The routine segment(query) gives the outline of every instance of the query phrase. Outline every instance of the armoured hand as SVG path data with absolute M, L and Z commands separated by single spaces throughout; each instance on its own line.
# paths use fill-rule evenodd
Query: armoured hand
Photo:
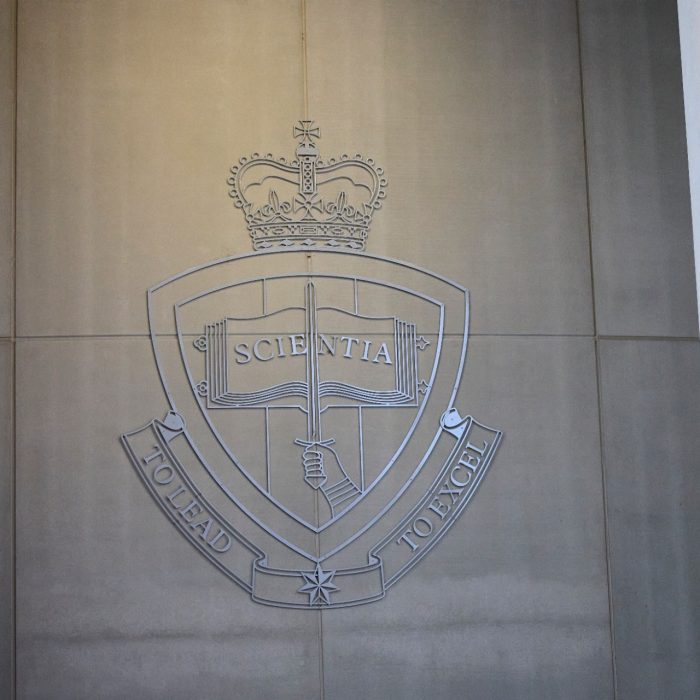
M 353 500 L 361 492 L 359 488 L 350 478 L 345 471 L 335 450 L 329 446 L 335 442 L 331 440 L 309 442 L 297 440 L 297 444 L 305 446 L 302 458 L 305 482 L 315 490 L 320 489 L 326 498 L 333 512 L 344 503 Z
M 318 489 L 326 483 L 327 477 L 324 466 L 324 453 L 320 450 L 325 449 L 320 443 L 314 442 L 306 444 L 302 456 L 302 460 L 304 471 L 304 481 L 314 489 Z

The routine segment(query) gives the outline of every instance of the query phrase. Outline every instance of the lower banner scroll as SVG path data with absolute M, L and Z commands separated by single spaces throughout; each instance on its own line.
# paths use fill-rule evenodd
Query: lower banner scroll
M 443 436 L 456 441 L 426 493 L 400 516 L 397 525 L 368 550 L 355 567 L 334 568 L 327 563 L 331 554 L 308 558 L 308 567 L 297 569 L 277 568 L 271 565 L 264 551 L 239 533 L 200 492 L 173 449 L 174 441 L 183 441 L 189 459 L 199 460 L 180 417 L 171 411 L 162 421 L 154 420 L 142 428 L 122 436 L 122 442 L 136 470 L 157 503 L 180 532 L 215 566 L 249 593 L 256 602 L 274 606 L 311 609 L 352 606 L 378 600 L 441 539 L 466 506 L 483 478 L 501 440 L 502 433 L 480 424 L 470 417 L 462 418 L 454 408 L 442 417 Z

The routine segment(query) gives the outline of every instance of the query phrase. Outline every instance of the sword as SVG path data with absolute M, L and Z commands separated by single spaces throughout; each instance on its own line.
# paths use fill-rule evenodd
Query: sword
M 315 489 L 322 487 L 328 479 L 324 469 L 322 453 L 313 448 L 320 446 L 327 447 L 334 443 L 335 439 L 321 440 L 321 422 L 320 385 L 318 363 L 318 342 L 317 319 L 316 290 L 313 282 L 308 280 L 305 291 L 305 332 L 306 354 L 307 396 L 307 435 L 306 440 L 298 439 L 294 443 L 305 447 L 302 459 L 305 474 L 304 478 L 305 482 Z
M 318 361 L 318 341 L 316 291 L 313 282 L 309 280 L 305 292 L 305 326 L 307 389 L 307 440 L 297 439 L 295 443 L 304 447 L 302 462 L 304 470 L 304 480 L 310 487 L 323 493 L 331 509 L 332 517 L 340 506 L 354 500 L 361 492 L 359 488 L 347 474 L 334 450 L 330 449 L 325 454 L 331 457 L 328 465 L 333 482 L 326 486 L 328 478 L 324 461 L 324 454 L 319 447 L 329 448 L 335 443 L 334 439 L 321 440 L 321 422 L 320 383 Z

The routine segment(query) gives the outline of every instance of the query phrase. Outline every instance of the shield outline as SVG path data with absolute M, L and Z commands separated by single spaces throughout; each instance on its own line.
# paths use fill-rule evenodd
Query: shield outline
M 147 291 L 147 309 L 151 344 L 160 380 L 171 410 L 181 415 L 168 384 L 166 370 L 159 351 L 159 334 L 156 328 L 156 295 L 167 286 L 208 269 L 240 261 L 270 258 L 276 256 L 307 255 L 311 252 L 317 255 L 349 256 L 356 260 L 363 259 L 398 267 L 434 280 L 455 290 L 463 296 L 464 323 L 461 335 L 461 346 L 452 388 L 444 404 L 443 411 L 452 406 L 460 385 L 467 353 L 469 318 L 469 293 L 466 288 L 440 275 L 415 265 L 391 258 L 364 253 L 338 250 L 290 251 L 270 250 L 222 258 L 188 269 L 153 286 Z M 403 484 L 375 515 L 361 527 L 355 530 L 343 541 L 328 551 L 316 556 L 290 541 L 262 520 L 237 496 L 221 480 L 189 435 L 187 440 L 211 478 L 229 499 L 258 526 L 281 543 L 309 560 L 320 562 L 340 552 L 370 529 L 393 507 L 428 461 L 442 432 L 442 427 L 436 423 L 434 436 L 425 449 L 423 456 Z M 423 415 L 422 407 L 418 412 L 395 454 L 373 483 L 373 488 L 388 471 L 411 438 Z M 222 439 L 212 430 L 217 440 L 229 458 L 260 494 L 272 501 L 275 507 L 287 511 L 267 495 L 243 469 Z M 428 299 L 440 306 L 440 344 L 431 373 L 431 388 L 439 369 L 444 333 L 444 303 L 434 299 Z M 263 275 L 226 284 L 191 296 L 198 297 L 226 288 L 259 280 L 264 277 L 305 276 L 300 271 L 295 273 Z M 317 535 L 329 527 L 354 509 L 354 505 L 318 528 L 302 523 Z M 363 278 L 368 281 L 427 298 L 409 287 Z M 340 273 L 335 275 L 314 271 L 307 274 L 317 277 L 335 277 L 345 279 L 359 276 Z M 192 388 L 191 377 L 186 363 L 184 362 L 188 383 Z M 171 311 L 190 299 L 186 297 L 171 307 Z M 182 353 L 182 339 L 178 330 L 178 349 Z M 205 413 L 205 422 L 213 429 Z M 359 502 L 372 490 L 368 489 Z M 423 406 L 428 404 L 427 396 Z

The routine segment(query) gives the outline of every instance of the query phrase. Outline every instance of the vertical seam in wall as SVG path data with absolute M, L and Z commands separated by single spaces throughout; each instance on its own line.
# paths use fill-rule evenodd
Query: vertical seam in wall
M 324 664 L 323 641 L 323 612 L 319 611 L 319 662 L 320 678 L 319 677 L 320 684 L 320 696 L 321 700 L 324 700 L 325 696 L 325 683 Z
M 585 189 L 591 294 L 596 383 L 597 406 L 602 495 L 604 538 L 609 620 L 609 636 L 611 651 L 612 688 L 614 700 L 618 696 L 615 642 L 614 615 L 609 532 L 607 488 L 603 431 L 600 344 L 597 325 L 595 279 L 592 234 L 591 204 L 588 152 L 584 83 L 583 55 L 581 33 L 580 0 L 574 0 L 575 4 L 580 94 Z
M 304 114 L 304 119 L 309 120 L 308 74 L 307 49 L 307 13 L 306 0 L 300 0 L 301 20 L 301 37 L 302 59 L 303 92 Z
M 615 638 L 613 593 L 608 518 L 608 506 L 605 461 L 605 452 L 603 436 L 603 409 L 601 367 L 599 340 L 595 339 L 596 382 L 598 411 L 598 423 L 600 447 L 604 524 L 606 560 L 608 591 L 608 599 L 610 627 L 611 660 L 613 680 L 613 697 L 617 699 L 618 691 Z
M 10 690 L 12 700 L 17 698 L 17 635 L 16 592 L 17 588 L 16 563 L 16 465 L 17 443 L 16 416 L 17 405 L 16 392 L 17 360 L 16 350 L 17 320 L 17 130 L 18 98 L 18 30 L 19 0 L 15 0 L 14 7 L 14 97 L 13 130 L 12 140 L 13 144 L 12 181 L 12 212 L 11 216 L 12 236 L 12 277 L 11 332 L 12 374 L 11 379 L 11 415 L 10 516 L 11 523 L 10 544 L 11 573 L 10 594 L 11 618 L 10 643 Z
M 308 74 L 307 33 L 307 11 L 306 0 L 300 0 L 302 65 L 304 119 L 309 120 Z M 323 650 L 323 614 L 320 610 L 318 613 L 318 638 L 319 648 L 318 657 L 319 679 L 319 694 L 320 700 L 324 700 L 325 696 L 325 684 Z M 318 537 L 317 540 L 317 555 L 319 554 L 318 547 Z M 309 255 L 309 264 L 311 264 L 311 258 Z M 318 509 L 318 501 L 316 505 Z

